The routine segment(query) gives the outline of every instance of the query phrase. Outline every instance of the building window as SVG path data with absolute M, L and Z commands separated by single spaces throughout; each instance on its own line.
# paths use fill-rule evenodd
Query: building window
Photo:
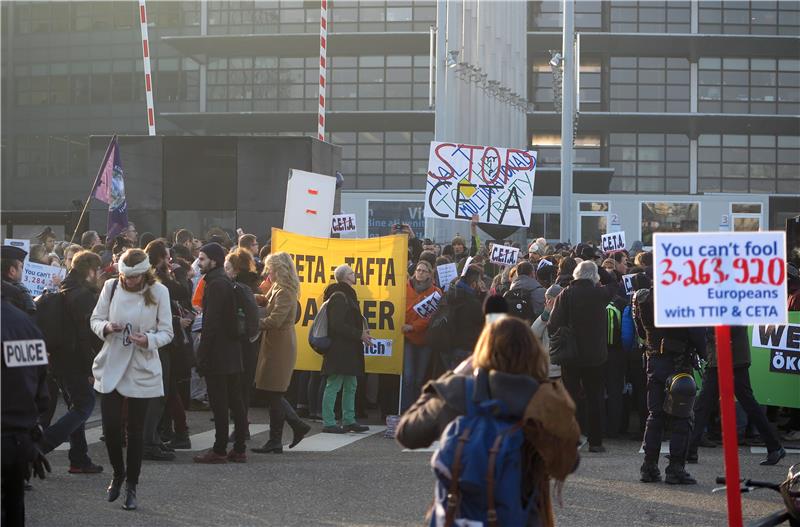
M 576 137 L 574 141 L 574 155 L 573 164 L 576 166 L 600 166 L 601 160 L 601 136 L 597 134 L 584 134 Z M 531 141 L 531 150 L 537 151 L 537 166 L 560 166 L 561 136 L 552 134 L 533 134 Z
M 536 239 L 543 236 L 549 242 L 554 242 L 560 240 L 560 213 L 532 213 L 530 224 L 527 230 L 527 238 L 532 239 Z
M 600 59 L 589 56 L 581 58 L 579 89 L 581 109 L 587 111 L 601 111 L 601 82 L 602 68 Z M 534 60 L 531 73 L 531 90 L 533 95 L 532 100 L 535 104 L 537 110 L 554 110 L 553 72 L 549 63 L 550 57 L 543 56 Z
M 534 30 L 546 30 L 559 29 L 563 26 L 562 0 L 542 0 L 529 3 L 528 16 L 528 27 Z M 598 30 L 602 29 L 602 0 L 586 0 L 575 3 L 575 29 L 591 29 Z
M 732 203 L 730 207 L 733 231 L 745 231 L 752 232 L 759 231 L 761 226 L 762 212 L 762 203 Z
M 610 62 L 610 111 L 618 112 L 688 112 L 690 96 L 690 75 L 689 60 L 682 58 L 647 57 L 611 57 Z
M 641 240 L 644 246 L 652 247 L 652 235 L 657 232 L 698 232 L 699 218 L 699 203 L 673 202 L 641 202 Z
M 671 0 L 667 2 L 657 2 L 650 0 L 638 1 L 610 1 L 610 27 L 612 32 L 647 33 L 691 33 L 690 20 L 691 10 L 689 1 L 679 1 Z
M 598 244 L 602 235 L 607 233 L 609 203 L 605 201 L 597 202 L 589 202 L 581 201 L 579 204 L 579 227 L 578 238 L 581 242 Z
M 678 134 L 654 134 L 612 133 L 609 137 L 609 164 L 615 171 L 609 188 L 613 192 L 638 192 L 687 193 L 689 189 L 689 140 L 687 136 Z
M 704 1 L 699 2 L 699 33 L 786 35 L 796 36 L 800 31 L 800 4 L 794 1 L 754 1 L 750 2 L 742 1 Z

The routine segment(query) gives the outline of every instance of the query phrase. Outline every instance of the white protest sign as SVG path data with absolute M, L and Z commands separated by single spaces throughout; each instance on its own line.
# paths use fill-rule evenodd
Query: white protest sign
M 626 294 L 630 296 L 634 293 L 633 289 L 632 278 L 637 274 L 627 274 L 623 276 L 623 283 L 625 288 Z
M 720 325 L 787 324 L 787 295 L 785 249 L 785 232 L 764 232 L 721 233 L 717 232 L 689 233 L 655 233 L 653 242 L 654 270 L 655 323 L 657 327 L 690 327 Z
M 617 232 L 603 234 L 601 238 L 601 247 L 604 252 L 610 252 L 625 249 L 625 235 L 624 231 L 619 231 Z
M 490 257 L 490 262 L 506 266 L 512 266 L 516 264 L 520 249 L 510 246 L 498 245 L 496 244 L 492 246 Z
M 789 324 L 785 325 L 770 325 L 754 326 L 752 333 L 752 346 L 756 347 L 787 351 L 800 352 L 800 325 L 796 324 Z
M 441 295 L 438 291 L 434 291 L 431 295 L 429 295 L 412 307 L 414 310 L 421 318 L 428 318 L 435 313 L 438 308 L 439 303 L 441 299 Z
M 457 265 L 454 263 L 450 263 L 437 266 L 437 272 L 439 280 L 440 287 L 446 292 L 448 289 L 452 280 L 458 277 Z
M 283 229 L 295 233 L 310 236 L 329 238 L 331 231 L 331 220 L 333 213 L 336 179 L 329 176 L 293 169 L 287 185 L 287 189 Z
M 393 341 L 390 339 L 373 339 L 372 344 L 364 344 L 364 357 L 392 357 L 392 347 Z
M 527 227 L 530 221 L 537 156 L 536 152 L 507 148 L 438 142 L 431 142 L 425 196 L 425 217 L 444 219 L 469 220 L 476 213 L 482 223 Z
M 331 223 L 331 234 L 342 234 L 356 232 L 356 218 L 355 214 L 340 214 L 338 215 L 333 215 Z
M 466 273 L 470 266 L 473 259 L 473 257 L 469 256 L 466 261 L 463 268 L 460 276 L 463 277 Z
M 24 239 L 6 239 L 3 241 L 3 245 L 14 246 L 23 249 L 26 253 L 30 253 L 30 240 Z M 28 258 L 26 254 L 26 262 Z
M 45 265 L 28 261 L 25 265 L 22 278 L 21 283 L 28 291 L 33 298 L 40 295 L 47 289 L 51 289 L 56 287 L 54 281 L 55 277 L 62 279 L 66 276 L 66 270 L 60 267 Z

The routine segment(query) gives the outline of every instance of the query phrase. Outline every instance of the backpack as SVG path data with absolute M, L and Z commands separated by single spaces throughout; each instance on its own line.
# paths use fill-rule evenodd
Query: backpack
M 67 318 L 67 310 L 66 293 L 62 291 L 52 292 L 46 290 L 35 299 L 36 311 L 34 315 L 34 320 L 44 336 L 45 343 L 48 353 L 56 354 L 69 345 L 71 335 L 74 331 L 72 325 L 66 322 Z
M 617 349 L 621 348 L 621 320 L 622 314 L 620 310 L 613 301 L 606 306 L 607 318 L 607 344 L 611 347 Z
M 249 290 L 245 290 L 245 286 L 232 280 L 236 306 L 236 334 L 239 338 L 248 340 L 250 342 L 255 342 L 260 334 L 258 311 L 258 307 L 255 301 L 254 295 Z
M 631 305 L 626 305 L 623 310 L 621 318 L 620 334 L 623 350 L 627 353 L 636 352 L 636 333 L 632 316 L 632 309 Z
M 501 401 L 494 399 L 474 401 L 476 379 L 469 375 L 465 380 L 466 413 L 458 417 L 447 426 L 441 436 L 438 449 L 432 455 L 431 466 L 437 479 L 430 523 L 431 527 L 459 525 L 492 525 L 515 526 L 526 525 L 535 503 L 534 496 L 523 496 L 523 469 L 522 449 L 524 438 L 521 421 L 503 415 L 504 405 Z
M 508 302 L 508 314 L 529 322 L 533 322 L 536 318 L 533 307 L 530 300 L 531 290 L 523 288 L 510 289 L 502 296 Z
M 344 294 L 336 291 L 332 296 L 323 302 L 313 321 L 309 330 L 308 341 L 313 350 L 322 356 L 330 349 L 332 342 L 328 334 L 328 317 L 327 310 L 330 302 L 336 294 Z

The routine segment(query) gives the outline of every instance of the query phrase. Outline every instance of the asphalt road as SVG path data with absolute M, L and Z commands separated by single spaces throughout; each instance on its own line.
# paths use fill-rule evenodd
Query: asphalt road
M 107 469 L 100 475 L 68 475 L 67 451 L 59 450 L 49 455 L 54 471 L 46 481 L 34 481 L 34 490 L 26 494 L 28 526 L 167 526 L 389 526 L 424 525 L 424 513 L 432 500 L 433 478 L 429 466 L 430 452 L 404 452 L 394 441 L 376 433 L 345 439 L 352 442 L 337 448 L 328 434 L 310 436 L 306 452 L 287 451 L 282 455 L 249 454 L 248 464 L 196 465 L 190 460 L 194 452 L 180 451 L 175 462 L 144 462 L 138 493 L 140 509 L 132 512 L 121 510 L 121 500 L 112 504 L 104 500 L 111 469 L 102 441 L 90 444 L 90 456 Z M 722 474 L 722 448 L 700 449 L 700 464 L 688 466 L 700 483 L 692 487 L 638 483 L 638 469 L 642 459 L 637 441 L 607 441 L 607 454 L 583 453 L 580 467 L 564 486 L 563 506 L 554 506 L 558 526 L 718 526 L 726 524 L 726 502 L 724 493 L 711 494 L 715 476 Z M 791 463 L 800 462 L 800 455 L 790 454 L 776 467 L 759 467 L 763 454 L 752 454 L 747 446 L 739 450 L 743 475 L 756 479 L 781 481 Z M 779 496 L 769 491 L 744 496 L 743 507 L 746 520 L 766 515 L 782 507 Z M 201 434 L 213 428 L 207 412 L 190 412 L 190 428 L 197 444 L 211 434 Z M 267 419 L 265 409 L 252 409 L 251 421 L 263 425 Z M 255 435 L 248 445 L 257 446 L 266 440 L 266 433 Z M 321 424 L 312 422 L 317 435 Z M 96 437 L 97 431 L 88 430 L 87 435 Z M 291 434 L 288 428 L 284 438 L 287 443 Z

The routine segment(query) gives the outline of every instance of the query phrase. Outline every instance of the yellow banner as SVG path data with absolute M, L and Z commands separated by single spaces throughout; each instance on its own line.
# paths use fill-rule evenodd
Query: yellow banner
M 407 238 L 404 234 L 364 239 L 338 239 L 310 237 L 272 228 L 271 252 L 286 252 L 291 255 L 297 268 L 301 290 L 300 297 L 301 313 L 296 328 L 298 351 L 296 370 L 320 371 L 323 358 L 308 345 L 309 329 L 323 300 L 323 292 L 328 285 L 335 282 L 334 271 L 340 264 L 349 264 L 355 272 L 356 282 L 355 289 L 362 312 L 368 323 L 372 336 L 377 342 L 365 350 L 366 373 L 402 374 L 404 339 L 401 329 L 405 318 L 408 246 Z

